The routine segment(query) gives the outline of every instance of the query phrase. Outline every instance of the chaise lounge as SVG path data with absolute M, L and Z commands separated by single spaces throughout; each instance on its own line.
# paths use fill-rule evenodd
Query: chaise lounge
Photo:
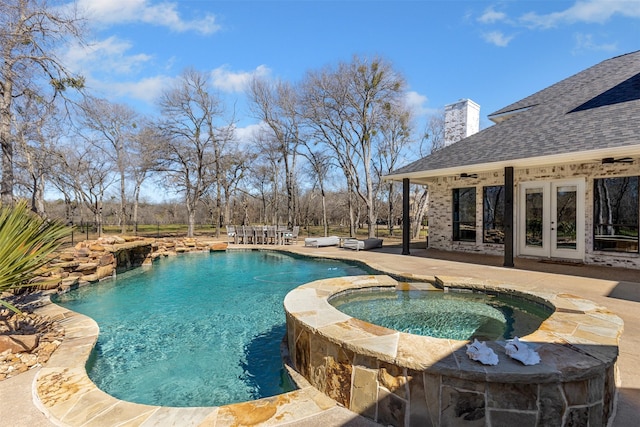
M 367 250 L 377 248 L 381 248 L 382 246 L 383 240 L 378 238 L 369 238 L 364 240 L 350 239 L 345 240 L 343 244 L 343 248 L 351 249 L 356 251 L 363 250 Z
M 321 247 L 328 246 L 337 246 L 339 243 L 339 237 L 335 236 L 331 236 L 327 237 L 321 237 L 305 238 L 305 246 Z

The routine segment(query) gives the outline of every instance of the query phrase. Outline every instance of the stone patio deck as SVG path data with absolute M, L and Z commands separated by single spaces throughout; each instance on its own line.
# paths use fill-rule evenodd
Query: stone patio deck
M 304 388 L 288 394 L 246 403 L 216 408 L 175 408 L 153 407 L 119 401 L 95 388 L 86 375 L 84 364 L 95 339 L 97 328 L 91 319 L 63 310 L 54 314 L 63 318 L 69 335 L 44 368 L 0 382 L 0 419 L 10 420 L 13 426 L 82 425 L 91 426 L 132 425 L 198 425 L 239 425 L 370 426 L 374 424 L 336 405 L 313 388 Z M 441 253 L 422 249 L 412 249 L 412 256 L 401 256 L 399 248 L 387 246 L 379 250 L 354 252 L 334 247 L 314 248 L 299 245 L 280 248 L 301 254 L 362 261 L 379 271 L 411 277 L 422 277 L 440 274 L 508 282 L 535 292 L 565 292 L 584 297 L 606 307 L 624 320 L 625 327 L 620 344 L 619 366 L 621 383 L 617 413 L 614 426 L 635 426 L 640 409 L 640 355 L 636 350 L 640 347 L 640 272 L 598 267 L 548 264 L 526 260 L 516 260 L 516 268 L 499 268 L 499 258 Z M 46 407 L 48 419 L 36 406 L 35 402 Z M 40 398 L 31 399 L 37 388 Z M 56 306 L 50 305 L 43 310 L 56 310 Z M 33 388 L 30 380 L 35 377 Z

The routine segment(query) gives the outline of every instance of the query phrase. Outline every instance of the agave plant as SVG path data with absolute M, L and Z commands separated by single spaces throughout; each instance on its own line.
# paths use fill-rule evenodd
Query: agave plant
M 37 275 L 47 271 L 42 268 L 51 260 L 53 252 L 57 250 L 61 244 L 63 239 L 69 232 L 68 228 L 59 222 L 46 220 L 30 212 L 23 201 L 22 203 L 0 209 L 0 294 L 29 285 L 29 281 Z M 0 297 L 0 304 L 17 313 L 21 312 L 14 306 Z

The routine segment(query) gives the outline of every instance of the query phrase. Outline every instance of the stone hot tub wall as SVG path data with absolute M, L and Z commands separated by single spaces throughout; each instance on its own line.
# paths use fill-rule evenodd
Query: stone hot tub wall
M 355 319 L 333 308 L 328 301 L 334 294 L 367 288 L 394 287 L 401 289 L 433 289 L 433 285 L 400 283 L 387 276 L 359 276 L 322 280 L 304 285 L 290 292 L 285 299 L 288 347 L 293 367 L 315 387 L 344 406 L 384 425 L 457 426 L 604 426 L 616 410 L 616 365 L 619 338 L 624 327 L 620 318 L 589 301 L 569 295 L 536 293 L 500 285 L 447 277 L 436 278 L 436 285 L 513 293 L 551 305 L 556 310 L 537 330 L 522 339 L 534 344 L 542 360 L 539 365 L 525 366 L 505 355 L 503 347 L 493 341 L 487 343 L 499 356 L 499 365 L 487 367 L 466 357 L 465 341 L 448 340 L 406 334 Z

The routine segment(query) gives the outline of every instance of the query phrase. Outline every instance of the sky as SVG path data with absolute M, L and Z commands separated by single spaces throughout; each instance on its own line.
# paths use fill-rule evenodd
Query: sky
M 234 109 L 240 134 L 248 132 L 259 123 L 249 113 L 244 90 L 253 75 L 295 83 L 303 79 L 305 72 L 350 61 L 354 55 L 383 57 L 404 77 L 408 84 L 407 102 L 412 106 L 419 123 L 445 106 L 460 99 L 469 98 L 481 105 L 481 128 L 491 125 L 487 115 L 603 60 L 640 49 L 640 0 L 521 0 L 499 1 L 469 0 L 349 0 L 345 1 L 315 0 L 254 1 L 246 0 L 78 0 L 77 4 L 87 19 L 86 46 L 68 46 L 62 58 L 70 69 L 85 76 L 90 91 L 113 102 L 127 104 L 144 114 L 157 115 L 156 99 L 188 67 L 211 74 L 213 89 L 225 102 L 228 112 Z

